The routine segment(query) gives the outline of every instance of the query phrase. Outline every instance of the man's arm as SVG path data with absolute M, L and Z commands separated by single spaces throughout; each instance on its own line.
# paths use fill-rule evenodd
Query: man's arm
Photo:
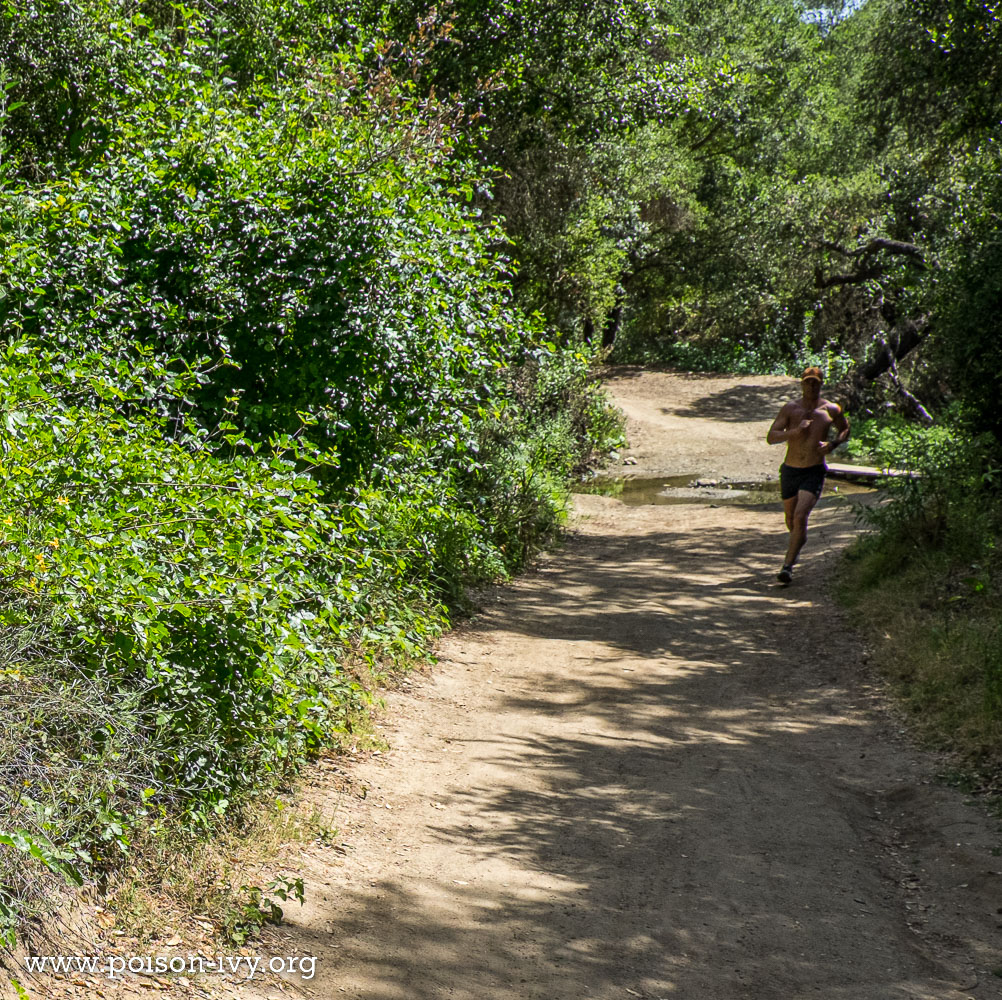
M 850 437 L 850 428 L 848 420 L 841 408 L 836 404 L 831 404 L 833 424 L 837 432 L 835 437 L 828 444 L 824 454 L 830 454 Z
M 811 425 L 809 420 L 802 420 L 799 426 L 795 428 L 790 428 L 789 424 L 792 407 L 788 402 L 781 409 L 767 432 L 767 444 L 774 444 L 787 442 L 793 437 L 801 433 Z

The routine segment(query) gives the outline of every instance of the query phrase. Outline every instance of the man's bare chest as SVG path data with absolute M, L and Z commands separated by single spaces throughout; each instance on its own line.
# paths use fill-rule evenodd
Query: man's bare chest
M 793 423 L 798 424 L 805 420 L 809 421 L 810 425 L 807 429 L 807 436 L 814 440 L 820 440 L 826 437 L 833 420 L 826 407 L 819 407 L 812 409 L 805 407 L 797 407 L 793 417 Z

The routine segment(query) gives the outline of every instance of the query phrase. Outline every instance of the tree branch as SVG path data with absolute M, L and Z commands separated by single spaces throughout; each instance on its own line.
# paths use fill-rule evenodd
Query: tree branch
M 867 364 L 859 372 L 865 381 L 873 381 L 888 370 L 920 344 L 928 331 L 930 318 L 927 314 L 913 321 L 908 321 L 894 329 L 890 344 L 883 337 L 878 340 L 883 349 Z
M 904 386 L 899 377 L 893 353 L 883 338 L 879 338 L 879 342 L 889 359 L 889 365 L 887 369 L 887 373 L 896 390 L 906 402 L 921 422 L 927 426 L 933 424 L 933 418 L 917 398 Z
M 918 245 L 882 237 L 876 237 L 869 240 L 864 244 L 851 250 L 836 242 L 823 239 L 816 242 L 816 247 L 837 253 L 847 258 L 869 257 L 882 250 L 890 253 L 911 256 L 924 262 L 924 248 Z
M 851 252 L 850 256 L 866 257 L 871 256 L 881 250 L 894 254 L 911 256 L 924 264 L 924 249 L 918 245 L 885 238 L 873 238 L 864 245 Z
M 883 267 L 872 265 L 857 272 L 833 275 L 824 278 L 820 267 L 815 268 L 815 287 L 822 289 L 850 284 L 861 284 L 873 278 L 879 277 L 883 272 Z

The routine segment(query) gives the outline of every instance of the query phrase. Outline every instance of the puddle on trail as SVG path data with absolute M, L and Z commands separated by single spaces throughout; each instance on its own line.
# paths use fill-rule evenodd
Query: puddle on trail
M 716 505 L 728 504 L 745 505 L 778 504 L 780 500 L 780 484 L 778 478 L 754 482 L 720 481 L 692 475 L 678 476 L 627 476 L 619 477 L 597 476 L 576 486 L 576 492 L 614 497 L 631 506 L 684 504 L 701 503 Z M 872 488 L 828 477 L 822 500 L 871 494 L 875 492 Z

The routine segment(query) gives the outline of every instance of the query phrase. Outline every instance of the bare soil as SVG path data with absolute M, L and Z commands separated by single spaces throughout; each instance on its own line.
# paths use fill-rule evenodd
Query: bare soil
M 484 594 L 482 614 L 441 641 L 438 664 L 388 696 L 379 731 L 388 748 L 318 771 L 309 795 L 335 811 L 336 844 L 314 844 L 286 860 L 307 879 L 308 902 L 268 944 L 272 954 L 317 956 L 316 978 L 270 977 L 245 984 L 204 978 L 197 994 L 253 1000 L 283 995 L 372 1000 L 555 1000 L 654 998 L 677 1000 L 985 1000 L 1002 997 L 1002 862 L 998 824 L 935 778 L 944 762 L 912 746 L 867 667 L 868 654 L 827 593 L 839 552 L 857 531 L 851 506 L 835 498 L 821 500 L 793 587 L 774 583 L 787 539 L 778 502 L 754 506 L 627 506 L 612 496 L 577 495 L 571 530 L 563 546 L 512 585 Z M 774 478 L 782 455 L 764 442 L 768 422 L 796 386 L 785 379 L 705 377 L 620 368 L 608 374 L 608 389 L 627 415 L 631 448 L 620 455 L 624 473 L 743 480 Z

